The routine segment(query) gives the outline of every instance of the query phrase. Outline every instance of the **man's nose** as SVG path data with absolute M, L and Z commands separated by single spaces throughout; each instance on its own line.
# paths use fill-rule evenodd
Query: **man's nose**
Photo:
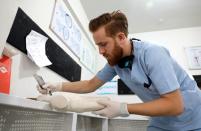
M 99 52 L 100 54 L 104 54 L 105 53 L 105 49 L 103 48 L 99 48 Z

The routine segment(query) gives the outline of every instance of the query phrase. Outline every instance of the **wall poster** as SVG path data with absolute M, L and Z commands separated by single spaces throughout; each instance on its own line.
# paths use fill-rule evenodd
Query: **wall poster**
M 201 69 L 201 46 L 196 46 L 192 47 L 186 47 L 185 50 L 187 57 L 189 68 L 190 69 Z
M 50 28 L 67 46 L 79 59 L 80 57 L 82 41 L 82 38 L 80 30 L 74 19 L 70 13 L 70 12 L 63 1 L 61 0 L 56 0 L 56 1 L 52 18 L 50 26 Z

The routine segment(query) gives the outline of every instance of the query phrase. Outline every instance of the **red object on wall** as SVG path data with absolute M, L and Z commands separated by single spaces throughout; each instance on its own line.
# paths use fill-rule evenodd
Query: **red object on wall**
M 9 94 L 10 90 L 10 84 L 11 68 L 11 62 L 12 62 L 10 58 L 6 56 L 3 56 L 0 60 L 0 92 L 3 93 Z

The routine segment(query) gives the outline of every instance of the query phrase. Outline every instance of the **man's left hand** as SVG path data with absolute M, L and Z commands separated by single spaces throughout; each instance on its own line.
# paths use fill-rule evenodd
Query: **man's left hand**
M 126 103 L 122 103 L 108 100 L 101 100 L 96 102 L 99 102 L 97 103 L 103 105 L 104 107 L 103 109 L 92 112 L 93 113 L 97 115 L 99 115 L 110 118 L 119 117 L 117 116 L 125 117 L 129 116 L 129 111 L 128 113 L 127 105 Z

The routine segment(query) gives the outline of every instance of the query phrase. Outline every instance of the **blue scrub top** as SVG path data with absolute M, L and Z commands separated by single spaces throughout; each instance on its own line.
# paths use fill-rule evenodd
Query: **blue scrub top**
M 133 53 L 135 57 L 133 61 L 132 70 L 128 68 L 120 68 L 116 64 L 113 68 L 107 63 L 104 68 L 96 74 L 99 79 L 106 82 L 111 80 L 114 76 L 118 75 L 124 82 L 143 102 L 147 102 L 158 98 L 162 95 L 173 91 L 177 89 L 181 91 L 183 97 L 184 105 L 184 111 L 181 115 L 177 116 L 171 116 L 151 117 L 149 126 L 161 127 L 160 128 L 168 130 L 183 131 L 196 129 L 201 128 L 201 92 L 197 85 L 195 81 L 191 79 L 188 75 L 174 59 L 170 55 L 170 54 L 166 48 L 146 42 L 140 41 L 133 41 L 134 45 L 133 47 L 134 51 Z M 152 83 L 149 88 L 144 87 L 144 83 L 149 83 L 148 77 L 151 79 Z

